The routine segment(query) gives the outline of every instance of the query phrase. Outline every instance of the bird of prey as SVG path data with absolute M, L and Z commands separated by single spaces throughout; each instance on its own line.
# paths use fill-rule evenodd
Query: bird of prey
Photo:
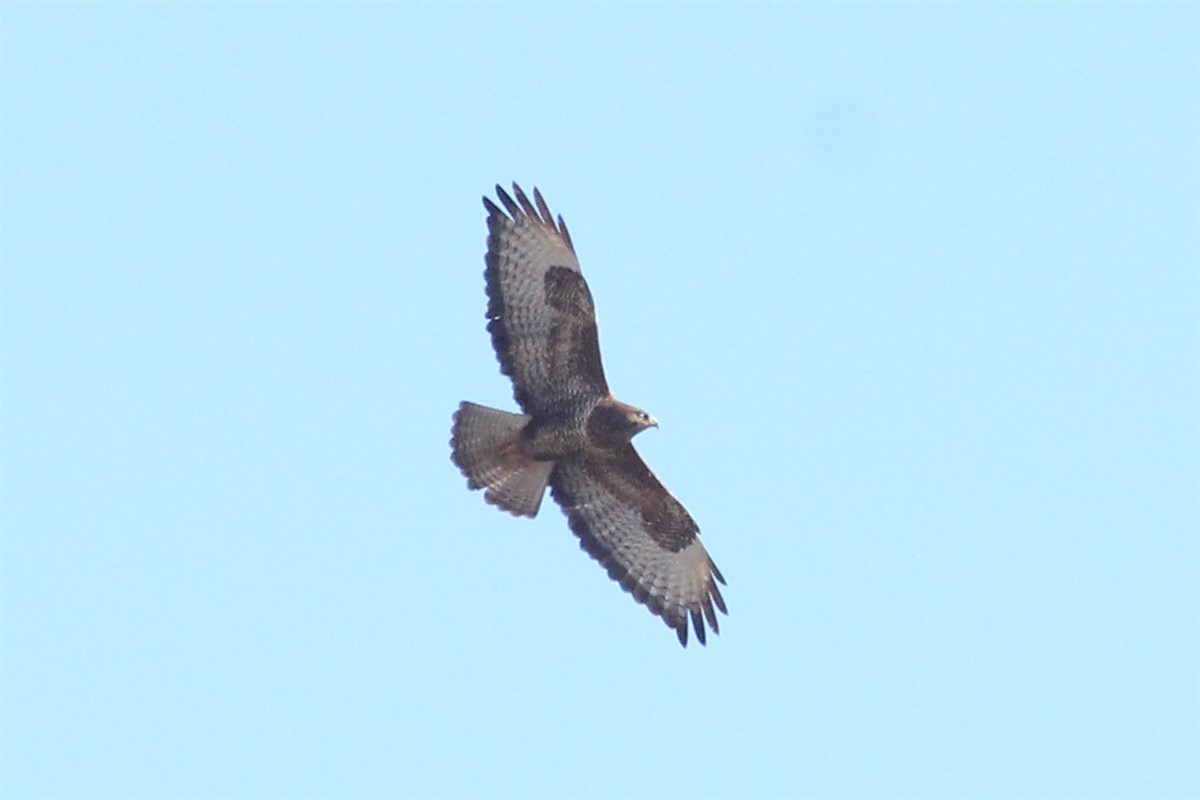
M 658 424 L 647 412 L 617 400 L 610 391 L 602 368 L 593 300 L 562 217 L 554 218 L 536 187 L 533 203 L 515 183 L 512 197 L 499 186 L 495 187 L 502 208 L 484 196 L 488 229 L 486 261 L 487 325 L 502 373 L 510 377 L 520 414 L 463 402 L 452 417 L 451 459 L 467 478 L 470 489 L 484 489 L 485 500 L 517 516 L 535 517 L 547 485 L 584 550 L 605 567 L 610 577 L 675 631 L 680 643 L 686 647 L 690 622 L 701 645 L 706 641 L 705 621 L 715 634 L 720 631 L 714 607 L 728 613 L 717 584 L 725 581 L 698 538 L 699 528 L 681 503 L 664 487 L 639 456 L 630 441 L 634 435 Z

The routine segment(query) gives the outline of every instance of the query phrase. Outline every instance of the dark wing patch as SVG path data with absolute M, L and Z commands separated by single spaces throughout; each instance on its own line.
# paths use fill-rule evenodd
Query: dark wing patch
M 689 514 L 643 463 L 631 444 L 626 446 L 615 459 L 579 457 L 558 462 L 549 479 L 555 501 L 561 506 L 583 549 L 604 566 L 611 577 L 675 631 L 682 645 L 687 646 L 689 622 L 701 644 L 706 642 L 705 621 L 715 634 L 720 631 L 714 607 L 727 614 L 718 585 L 725 581 L 698 539 L 699 530 Z
M 488 298 L 488 327 L 502 372 L 513 380 L 515 399 L 526 413 L 538 415 L 608 394 L 600 359 L 594 309 L 568 233 L 560 216 L 556 223 L 539 191 L 535 189 L 533 202 L 514 184 L 515 199 L 497 185 L 497 194 L 504 210 L 485 197 L 489 232 L 485 274 Z
M 556 320 L 551 332 L 548 351 L 551 361 L 551 374 L 566 383 L 558 390 L 571 398 L 602 396 L 609 394 L 602 366 L 593 301 L 586 283 L 580 274 L 562 267 L 552 266 L 545 273 L 545 294 L 548 305 L 556 312 Z

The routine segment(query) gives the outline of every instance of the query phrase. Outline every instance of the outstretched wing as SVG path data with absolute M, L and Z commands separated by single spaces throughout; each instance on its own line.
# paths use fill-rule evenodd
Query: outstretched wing
M 488 298 L 488 326 L 502 372 L 513 380 L 515 400 L 527 414 L 539 415 L 594 397 L 607 396 L 608 390 L 601 364 L 593 303 L 561 215 L 556 222 L 539 192 L 534 189 L 535 206 L 515 183 L 515 201 L 498 185 L 495 190 L 507 213 L 484 196 L 489 232 L 485 274 Z
M 727 614 L 726 607 L 717 584 L 725 581 L 698 539 L 698 527 L 679 501 L 659 482 L 630 444 L 607 458 L 589 456 L 559 461 L 549 478 L 554 499 L 562 507 L 583 549 L 604 566 L 610 576 L 675 630 L 681 644 L 687 645 L 689 620 L 701 645 L 706 641 L 705 619 L 714 633 L 720 632 L 714 607 Z

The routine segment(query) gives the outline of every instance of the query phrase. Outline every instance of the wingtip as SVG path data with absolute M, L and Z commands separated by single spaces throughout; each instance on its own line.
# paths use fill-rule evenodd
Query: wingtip
M 537 209 L 525 193 L 518 184 L 514 182 L 513 187 L 514 194 L 524 213 L 528 217 L 541 222 L 541 217 Z
M 545 224 L 552 226 L 554 225 L 554 217 L 550 210 L 539 189 L 535 186 L 533 190 L 534 196 L 534 200 L 540 216 Z
M 514 220 L 518 219 L 522 213 L 521 208 L 505 190 L 498 183 L 495 187 L 497 196 Z
M 712 600 L 720 611 L 724 614 L 728 615 L 726 604 L 716 584 L 711 584 L 709 588 L 709 593 Z
M 573 243 L 570 234 L 561 214 L 557 218 L 558 228 L 564 241 L 573 254 L 575 251 Z
M 537 186 L 533 188 L 533 202 L 515 180 L 513 181 L 511 195 L 499 184 L 495 184 L 495 194 L 504 208 L 503 210 L 485 194 L 482 199 L 490 219 L 508 218 L 517 223 L 522 217 L 529 217 L 556 231 L 573 254 L 575 250 L 569 231 L 560 213 L 556 219 Z

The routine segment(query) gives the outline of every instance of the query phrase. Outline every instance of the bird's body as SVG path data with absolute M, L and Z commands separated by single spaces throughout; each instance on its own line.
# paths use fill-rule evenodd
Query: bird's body
M 496 191 L 508 214 L 485 197 L 489 231 L 487 257 L 488 328 L 503 373 L 511 377 L 517 402 L 524 413 L 517 414 L 463 402 L 453 417 L 452 459 L 475 489 L 484 489 L 486 500 L 515 515 L 535 517 L 548 485 L 585 550 L 605 566 L 610 576 L 675 630 L 682 644 L 687 645 L 689 617 L 700 643 L 705 643 L 705 619 L 714 632 L 719 631 L 714 608 L 726 610 L 716 582 L 725 582 L 698 540 L 699 529 L 687 512 L 645 465 L 630 443 L 634 435 L 658 423 L 646 412 L 617 400 L 608 389 L 600 358 L 593 302 L 562 217 L 555 222 L 539 192 L 534 192 L 536 207 L 514 183 L 515 202 L 500 186 Z

